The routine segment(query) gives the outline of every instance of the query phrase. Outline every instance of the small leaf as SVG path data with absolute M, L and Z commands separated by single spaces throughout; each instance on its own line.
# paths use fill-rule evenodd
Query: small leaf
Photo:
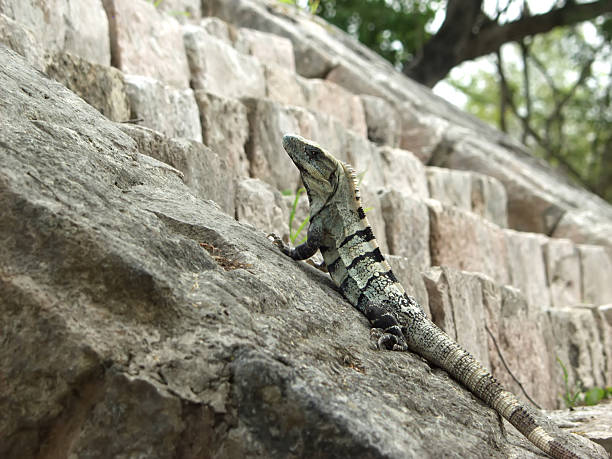
M 605 394 L 605 390 L 599 387 L 595 387 L 587 391 L 585 395 L 585 404 L 590 406 L 595 405 L 601 400 L 604 398 Z
M 320 3 L 320 0 L 312 0 L 314 1 L 309 1 L 309 5 L 310 13 L 314 15 L 317 11 Z

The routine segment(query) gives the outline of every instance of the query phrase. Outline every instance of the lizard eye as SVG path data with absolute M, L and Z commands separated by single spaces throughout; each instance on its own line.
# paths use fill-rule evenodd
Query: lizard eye
M 319 154 L 320 154 L 320 150 L 319 149 L 315 147 L 310 145 L 306 145 L 305 147 L 305 151 L 306 155 L 309 160 L 316 159 Z

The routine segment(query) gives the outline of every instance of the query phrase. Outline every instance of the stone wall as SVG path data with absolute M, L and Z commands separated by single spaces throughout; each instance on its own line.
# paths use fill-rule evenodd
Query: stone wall
M 281 147 L 282 133 L 294 132 L 317 141 L 336 156 L 352 164 L 359 173 L 369 221 L 398 278 L 423 305 L 431 318 L 490 368 L 496 377 L 524 397 L 501 358 L 533 399 L 545 408 L 559 407 L 563 381 L 557 357 L 569 367 L 569 384 L 612 385 L 612 323 L 609 312 L 612 301 L 612 207 L 534 159 L 515 141 L 463 113 L 393 70 L 386 62 L 333 27 L 279 2 L 242 0 L 166 1 L 157 8 L 145 0 L 31 1 L 0 1 L 0 41 L 24 56 L 29 63 L 74 92 L 119 127 L 136 144 L 138 151 L 178 169 L 194 196 L 211 201 L 236 220 L 288 239 L 291 195 L 300 185 L 298 172 Z M 301 198 L 297 221 L 305 215 L 305 196 Z

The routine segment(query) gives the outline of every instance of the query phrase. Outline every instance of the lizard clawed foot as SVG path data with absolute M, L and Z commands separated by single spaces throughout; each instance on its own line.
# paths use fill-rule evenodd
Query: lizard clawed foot
M 273 233 L 269 233 L 267 236 L 268 239 L 281 250 L 281 252 L 285 254 L 285 255 L 289 255 L 290 251 L 290 249 L 277 235 Z
M 395 334 L 387 332 L 380 328 L 371 328 L 370 335 L 371 339 L 374 343 L 373 348 L 377 350 L 383 350 L 404 351 L 408 350 L 406 344 L 400 342 L 400 340 Z
M 370 334 L 371 340 L 375 343 L 373 347 L 378 350 L 393 350 L 398 344 L 398 337 L 390 333 L 385 332 L 383 328 L 371 328 Z

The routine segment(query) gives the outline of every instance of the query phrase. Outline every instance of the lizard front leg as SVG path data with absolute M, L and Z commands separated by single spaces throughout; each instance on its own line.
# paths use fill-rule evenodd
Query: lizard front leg
M 313 256 L 321 246 L 322 236 L 323 234 L 321 225 L 315 220 L 310 223 L 308 230 L 306 242 L 303 243 L 294 248 L 291 248 L 286 245 L 277 237 L 275 237 L 274 242 L 284 254 L 295 260 L 304 260 Z

